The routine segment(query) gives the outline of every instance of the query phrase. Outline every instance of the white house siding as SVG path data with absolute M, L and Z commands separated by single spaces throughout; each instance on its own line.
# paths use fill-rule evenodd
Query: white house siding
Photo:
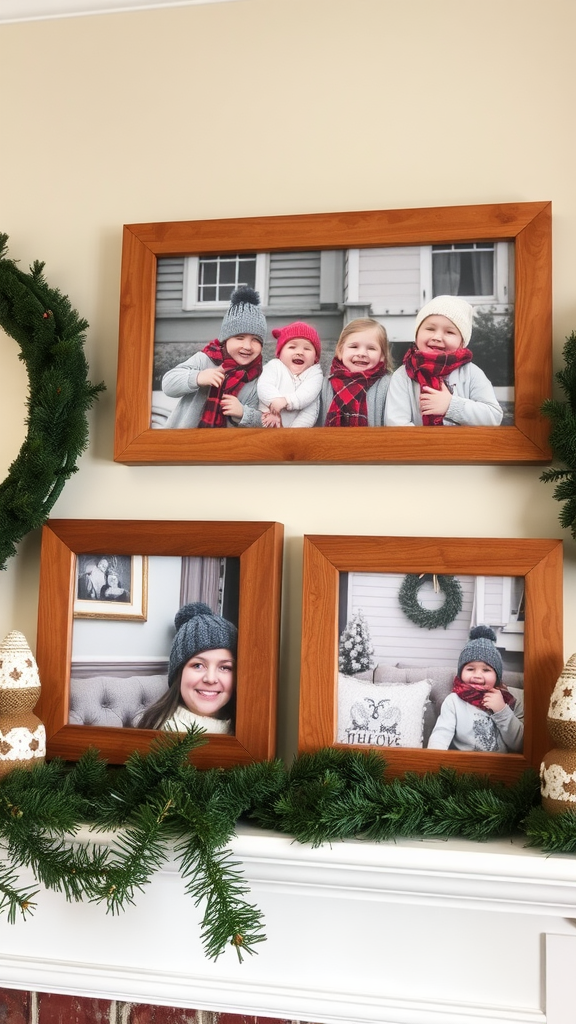
M 319 250 L 309 252 L 270 253 L 270 265 L 268 307 L 272 312 L 276 309 L 290 310 L 301 316 L 320 309 L 320 272 L 321 254 Z
M 361 609 L 370 629 L 375 661 L 382 661 L 393 665 L 399 662 L 427 665 L 456 665 L 460 651 L 468 639 L 474 600 L 474 576 L 458 576 L 463 592 L 463 607 L 456 619 L 446 630 L 442 628 L 430 630 L 419 628 L 405 616 L 398 602 L 398 595 L 405 574 L 374 574 L 350 573 L 348 577 L 348 621 L 355 611 Z M 432 610 L 441 606 L 445 599 L 443 593 L 434 594 L 431 582 L 426 582 L 419 592 L 419 598 L 423 606 Z
M 419 628 L 406 617 L 399 605 L 398 595 L 405 574 L 379 574 L 349 573 L 348 578 L 348 591 L 346 617 L 348 621 L 356 611 L 361 610 L 369 626 L 376 661 L 382 661 L 392 664 L 404 662 L 427 665 L 457 664 L 459 653 L 468 639 L 470 627 L 482 621 L 491 625 L 498 634 L 497 646 L 502 650 L 522 651 L 522 631 L 508 634 L 502 631 L 514 618 L 523 583 L 502 577 L 485 577 L 457 576 L 463 591 L 463 609 L 446 630 L 441 627 L 431 630 Z M 419 592 L 420 603 L 431 610 L 441 607 L 445 599 L 442 592 L 434 593 L 431 581 L 426 581 Z
M 172 257 L 168 258 L 160 258 L 157 263 L 156 314 L 160 316 L 172 313 L 182 313 L 183 282 L 184 274 L 184 257 Z
M 407 246 L 405 247 L 371 248 L 360 250 L 358 301 L 372 304 L 372 315 L 415 315 L 421 305 L 420 260 L 420 246 Z

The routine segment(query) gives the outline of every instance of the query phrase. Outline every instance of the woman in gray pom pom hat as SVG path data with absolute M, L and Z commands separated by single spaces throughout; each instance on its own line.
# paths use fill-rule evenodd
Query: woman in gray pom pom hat
M 163 375 L 162 388 L 166 395 L 180 399 L 166 422 L 166 428 L 207 428 L 236 426 L 247 427 L 262 426 L 262 418 L 258 409 L 257 380 L 262 370 L 262 349 L 267 330 L 266 320 L 261 307 L 258 293 L 245 285 L 233 291 L 229 308 L 223 319 L 219 337 Z
M 461 653 L 458 662 L 458 673 L 454 679 L 453 688 L 443 702 L 441 711 L 428 743 L 429 749 L 510 753 L 520 753 L 523 747 L 523 709 L 521 700 L 514 697 L 502 681 L 502 658 L 495 644 L 496 635 L 490 626 L 480 625 L 470 630 L 470 638 Z
M 138 724 L 139 728 L 185 731 L 192 725 L 201 726 L 210 733 L 232 733 L 236 672 L 237 628 L 231 622 L 213 613 L 209 606 L 201 602 L 184 605 L 175 616 L 176 633 L 172 645 L 169 663 L 168 688 L 165 694 L 143 713 Z

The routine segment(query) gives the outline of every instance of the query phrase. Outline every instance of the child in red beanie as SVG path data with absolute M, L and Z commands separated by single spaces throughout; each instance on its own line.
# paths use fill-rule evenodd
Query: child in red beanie
M 323 379 L 319 363 L 321 348 L 320 336 L 312 326 L 298 320 L 281 329 L 276 329 L 271 332 L 277 340 L 276 357 L 265 365 L 258 380 L 257 388 L 263 427 L 310 427 L 315 425 L 319 408 L 319 396 Z

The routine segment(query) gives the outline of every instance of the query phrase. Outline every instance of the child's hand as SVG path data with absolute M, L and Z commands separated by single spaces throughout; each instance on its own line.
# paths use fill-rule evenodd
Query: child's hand
M 243 414 L 243 406 L 235 395 L 224 395 L 220 402 L 222 409 L 225 415 L 236 419 L 241 419 Z
M 279 414 L 283 409 L 287 408 L 288 404 L 288 400 L 284 397 L 279 397 L 272 400 L 269 407 L 270 411 L 275 414 Z
M 198 372 L 197 381 L 198 386 L 219 387 L 223 382 L 225 378 L 225 374 L 221 369 L 215 368 L 209 368 Z
M 422 415 L 444 416 L 448 409 L 452 396 L 450 391 L 442 381 L 442 389 L 439 391 L 429 386 L 424 385 L 421 390 L 420 399 L 420 410 Z
M 486 692 L 483 699 L 483 707 L 487 710 L 491 710 L 493 713 L 501 710 L 506 706 L 500 690 L 495 688 Z
M 280 415 L 270 411 L 262 413 L 262 423 L 263 427 L 282 427 L 282 421 Z

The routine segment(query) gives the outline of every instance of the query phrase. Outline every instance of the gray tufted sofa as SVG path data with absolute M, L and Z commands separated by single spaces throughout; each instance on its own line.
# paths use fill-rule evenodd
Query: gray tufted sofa
M 70 678 L 69 724 L 114 727 L 134 727 L 143 711 L 152 704 L 167 690 L 167 675 L 142 675 L 124 678 L 115 676 L 97 675 L 86 678 Z

